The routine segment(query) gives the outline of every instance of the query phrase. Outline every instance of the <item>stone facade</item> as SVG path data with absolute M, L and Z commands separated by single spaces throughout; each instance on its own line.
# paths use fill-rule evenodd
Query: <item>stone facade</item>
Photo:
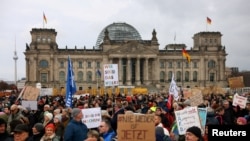
M 101 87 L 104 83 L 103 77 L 99 77 L 96 72 L 99 69 L 103 75 L 103 64 L 118 64 L 119 78 L 119 85 L 126 86 L 154 87 L 160 89 L 166 89 L 169 87 L 172 76 L 173 73 L 178 86 L 187 87 L 197 87 L 215 86 L 213 85 L 224 87 L 228 86 L 225 73 L 226 55 L 225 47 L 221 45 L 221 40 L 222 34 L 219 32 L 202 32 L 194 34 L 193 38 L 194 42 L 193 47 L 187 51 L 191 58 L 190 64 L 182 55 L 182 49 L 187 47 L 185 44 L 172 44 L 166 45 L 165 49 L 161 50 L 160 51 L 155 29 L 152 31 L 152 40 L 119 40 L 119 41 L 110 39 L 108 30 L 105 31 L 103 41 L 98 48 L 86 49 L 88 48 L 79 49 L 76 47 L 73 49 L 64 48 L 64 49 L 58 47 L 56 40 L 57 32 L 53 29 L 41 29 L 33 28 L 31 32 L 32 42 L 26 45 L 25 58 L 26 56 L 26 84 L 34 86 L 38 83 L 41 83 L 42 87 L 65 88 L 67 78 L 67 59 L 69 55 L 72 61 L 76 84 L 79 90 L 89 87 Z

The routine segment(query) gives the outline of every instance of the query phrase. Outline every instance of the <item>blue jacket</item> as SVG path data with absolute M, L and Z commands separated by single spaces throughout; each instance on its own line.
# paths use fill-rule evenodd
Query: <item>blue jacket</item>
M 68 125 L 66 127 L 64 135 L 64 141 L 84 141 L 87 137 L 87 135 L 88 129 L 86 125 L 80 121 L 81 122 L 78 122 L 73 119 L 68 123 Z
M 103 134 L 102 136 L 104 139 L 104 141 L 112 141 L 112 139 L 116 137 L 116 132 L 115 134 L 114 130 L 109 130 L 108 132 Z

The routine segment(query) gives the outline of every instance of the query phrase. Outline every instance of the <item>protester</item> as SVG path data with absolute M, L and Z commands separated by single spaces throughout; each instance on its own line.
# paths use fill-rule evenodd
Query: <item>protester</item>
M 40 140 L 44 134 L 45 132 L 44 127 L 42 123 L 37 123 L 33 126 L 32 131 L 33 135 L 32 136 L 32 140 L 35 141 L 40 141 Z
M 156 115 L 156 113 L 154 117 L 155 126 L 158 127 L 162 127 L 164 131 L 164 134 L 168 136 L 170 136 L 168 129 L 164 127 L 164 125 L 162 123 L 162 117 L 160 115 Z
M 41 139 L 40 141 L 60 141 L 60 139 L 57 135 L 56 137 L 55 130 L 55 125 L 52 123 L 48 123 L 50 124 L 46 125 L 45 129 L 45 133 Z
M 57 114 L 57 116 L 56 114 L 53 120 L 53 121 L 55 125 L 55 131 L 56 135 L 60 138 L 61 141 L 63 141 L 64 127 L 63 123 L 61 121 L 62 117 L 61 114 Z
M 105 140 L 101 137 L 100 136 L 98 131 L 94 130 L 90 130 L 87 135 L 87 139 L 84 141 L 103 141 Z
M 77 108 L 73 108 L 72 113 L 72 119 L 68 124 L 66 127 L 64 135 L 64 141 L 82 141 L 86 139 L 87 139 L 87 137 L 88 129 L 86 125 L 82 122 L 83 114 L 81 110 L 82 109 Z
M 32 140 L 29 136 L 29 128 L 27 124 L 20 124 L 16 126 L 14 130 L 14 141 L 32 141 Z
M 246 125 L 247 123 L 247 122 L 246 118 L 242 117 L 238 117 L 236 121 L 236 124 L 239 125 Z
M 202 132 L 201 134 L 201 129 L 200 128 L 196 126 L 191 126 L 193 127 L 189 127 L 186 131 L 185 137 L 185 141 L 203 141 Z
M 98 130 L 99 128 L 99 133 L 100 133 L 104 140 L 105 141 L 110 141 L 114 140 L 116 136 L 116 132 L 112 129 L 111 124 L 111 122 L 109 118 L 103 118 L 100 124 Z
M 7 138 L 8 140 L 9 134 L 7 130 L 7 123 L 4 119 L 0 118 L 0 141 L 5 141 Z

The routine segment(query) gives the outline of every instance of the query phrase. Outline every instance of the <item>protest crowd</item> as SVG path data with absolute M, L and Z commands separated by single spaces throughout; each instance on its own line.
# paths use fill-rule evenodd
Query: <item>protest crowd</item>
M 123 136 L 119 130 L 119 115 L 153 115 L 153 119 L 152 121 L 155 127 L 154 138 L 157 141 L 183 141 L 188 140 L 207 141 L 207 133 L 206 126 L 211 125 L 228 125 L 232 124 L 245 125 L 250 123 L 250 103 L 248 99 L 244 108 L 237 105 L 233 105 L 233 95 L 226 94 L 222 95 L 217 94 L 203 95 L 203 101 L 198 105 L 192 105 L 192 100 L 188 98 L 180 98 L 177 102 L 167 93 L 155 94 L 146 94 L 128 95 L 120 94 L 116 95 L 114 94 L 110 95 L 106 94 L 101 96 L 86 95 L 73 99 L 73 106 L 70 108 L 65 106 L 65 97 L 61 96 L 40 96 L 37 100 L 37 110 L 33 110 L 29 107 L 24 107 L 22 104 L 22 98 L 18 99 L 18 94 L 13 94 L 8 97 L 2 97 L 0 103 L 0 141 L 114 141 L 118 141 L 119 137 Z M 189 107 L 204 108 L 206 109 L 206 120 L 203 130 L 201 127 L 193 126 L 188 127 L 184 134 L 180 134 L 175 113 Z M 85 114 L 82 109 L 100 108 L 101 118 L 99 125 L 93 128 L 88 128 L 86 124 L 82 120 Z M 247 94 L 242 97 L 248 97 Z

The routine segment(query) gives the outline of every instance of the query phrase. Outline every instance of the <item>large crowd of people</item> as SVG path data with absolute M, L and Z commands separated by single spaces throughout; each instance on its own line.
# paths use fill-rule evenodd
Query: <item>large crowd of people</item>
M 33 110 L 28 107 L 22 106 L 22 99 L 17 99 L 18 96 L 14 94 L 8 97 L 2 97 L 0 101 L 0 141 L 117 141 L 119 135 L 117 131 L 117 119 L 119 114 L 131 114 L 135 113 L 148 114 L 154 114 L 155 130 L 155 137 L 156 141 L 207 141 L 207 129 L 203 134 L 200 128 L 195 126 L 188 128 L 185 135 L 180 135 L 176 129 L 175 111 L 181 110 L 191 105 L 189 99 L 181 99 L 177 101 L 173 101 L 169 107 L 168 99 L 169 95 L 164 93 L 165 94 L 151 94 L 145 95 L 139 94 L 131 96 L 126 96 L 122 94 L 116 95 L 110 95 L 106 94 L 102 96 L 82 96 L 78 99 L 74 98 L 72 107 L 65 107 L 65 97 L 61 96 L 42 96 L 37 99 L 37 110 Z M 211 125 L 228 125 L 232 124 L 245 125 L 250 123 L 250 102 L 248 101 L 245 108 L 241 108 L 238 106 L 232 106 L 232 96 L 228 95 L 217 95 L 211 94 L 203 97 L 205 101 L 196 107 L 206 107 L 207 111 L 206 126 Z M 102 120 L 98 127 L 90 129 L 82 122 L 83 114 L 80 109 L 90 108 L 94 107 L 100 107 L 102 115 Z

